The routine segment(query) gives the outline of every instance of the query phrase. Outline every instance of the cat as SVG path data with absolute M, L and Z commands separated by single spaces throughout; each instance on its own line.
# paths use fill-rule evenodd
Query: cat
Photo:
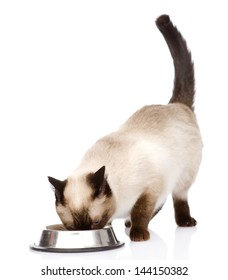
M 67 230 L 79 230 L 98 229 L 102 228 L 116 218 L 126 218 L 125 225 L 130 228 L 129 234 L 131 241 L 143 241 L 151 238 L 147 227 L 150 221 L 162 207 L 167 197 L 171 193 L 173 198 L 175 219 L 178 226 L 189 227 L 196 225 L 196 220 L 191 216 L 188 201 L 188 191 L 195 179 L 201 162 L 203 144 L 194 111 L 195 82 L 194 77 L 194 66 L 185 41 L 181 34 L 173 24 L 168 15 L 162 15 L 156 19 L 156 24 L 166 41 L 173 59 L 175 72 L 173 94 L 167 105 L 155 105 L 145 106 L 136 112 L 116 131 L 100 139 L 87 151 L 77 169 L 64 182 L 49 176 L 48 178 L 54 189 L 56 200 L 56 211 Z

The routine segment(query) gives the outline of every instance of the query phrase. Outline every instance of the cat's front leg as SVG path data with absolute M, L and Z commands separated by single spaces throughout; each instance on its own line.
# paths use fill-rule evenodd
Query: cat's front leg
M 154 210 L 155 204 L 155 200 L 150 193 L 143 193 L 138 199 L 133 207 L 131 211 L 131 220 L 130 239 L 133 241 L 145 241 L 149 239 L 150 235 L 148 229 L 148 225 L 151 219 L 153 210 Z

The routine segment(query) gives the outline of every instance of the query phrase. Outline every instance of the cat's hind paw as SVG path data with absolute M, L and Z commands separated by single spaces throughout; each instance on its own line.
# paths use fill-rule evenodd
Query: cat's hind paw
M 197 225 L 197 221 L 193 218 L 191 217 L 187 217 L 189 218 L 184 218 L 180 219 L 180 218 L 176 220 L 177 225 L 181 227 L 192 227 Z

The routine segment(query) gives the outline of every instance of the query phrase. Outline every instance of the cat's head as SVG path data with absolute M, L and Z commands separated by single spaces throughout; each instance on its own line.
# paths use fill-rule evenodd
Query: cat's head
M 67 180 L 61 181 L 51 177 L 47 177 L 54 188 L 56 200 L 56 210 L 64 226 L 69 230 L 76 230 L 99 229 L 104 227 L 109 221 L 115 210 L 115 200 L 105 174 L 105 165 L 93 173 L 88 173 L 78 176 L 70 176 Z

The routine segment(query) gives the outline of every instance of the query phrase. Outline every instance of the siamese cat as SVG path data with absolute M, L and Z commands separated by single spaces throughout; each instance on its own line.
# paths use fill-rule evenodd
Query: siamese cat
M 175 73 L 173 94 L 168 105 L 152 105 L 143 107 L 137 111 L 116 131 L 98 140 L 85 154 L 78 168 L 64 182 L 48 176 L 49 182 L 53 185 L 56 199 L 56 211 L 67 230 L 79 230 L 98 229 L 102 228 L 116 218 L 126 218 L 125 226 L 130 227 L 130 240 L 135 241 L 143 241 L 151 238 L 147 227 L 150 221 L 162 207 L 167 197 L 171 192 L 173 199 L 176 222 L 178 226 L 189 227 L 196 225 L 196 220 L 191 216 L 188 201 L 188 192 L 196 177 L 201 162 L 202 144 L 200 132 L 194 112 L 194 97 L 195 93 L 194 68 L 192 60 L 185 41 L 181 34 L 173 24 L 168 15 L 162 15 L 156 21 L 156 25 L 164 37 L 173 58 Z

